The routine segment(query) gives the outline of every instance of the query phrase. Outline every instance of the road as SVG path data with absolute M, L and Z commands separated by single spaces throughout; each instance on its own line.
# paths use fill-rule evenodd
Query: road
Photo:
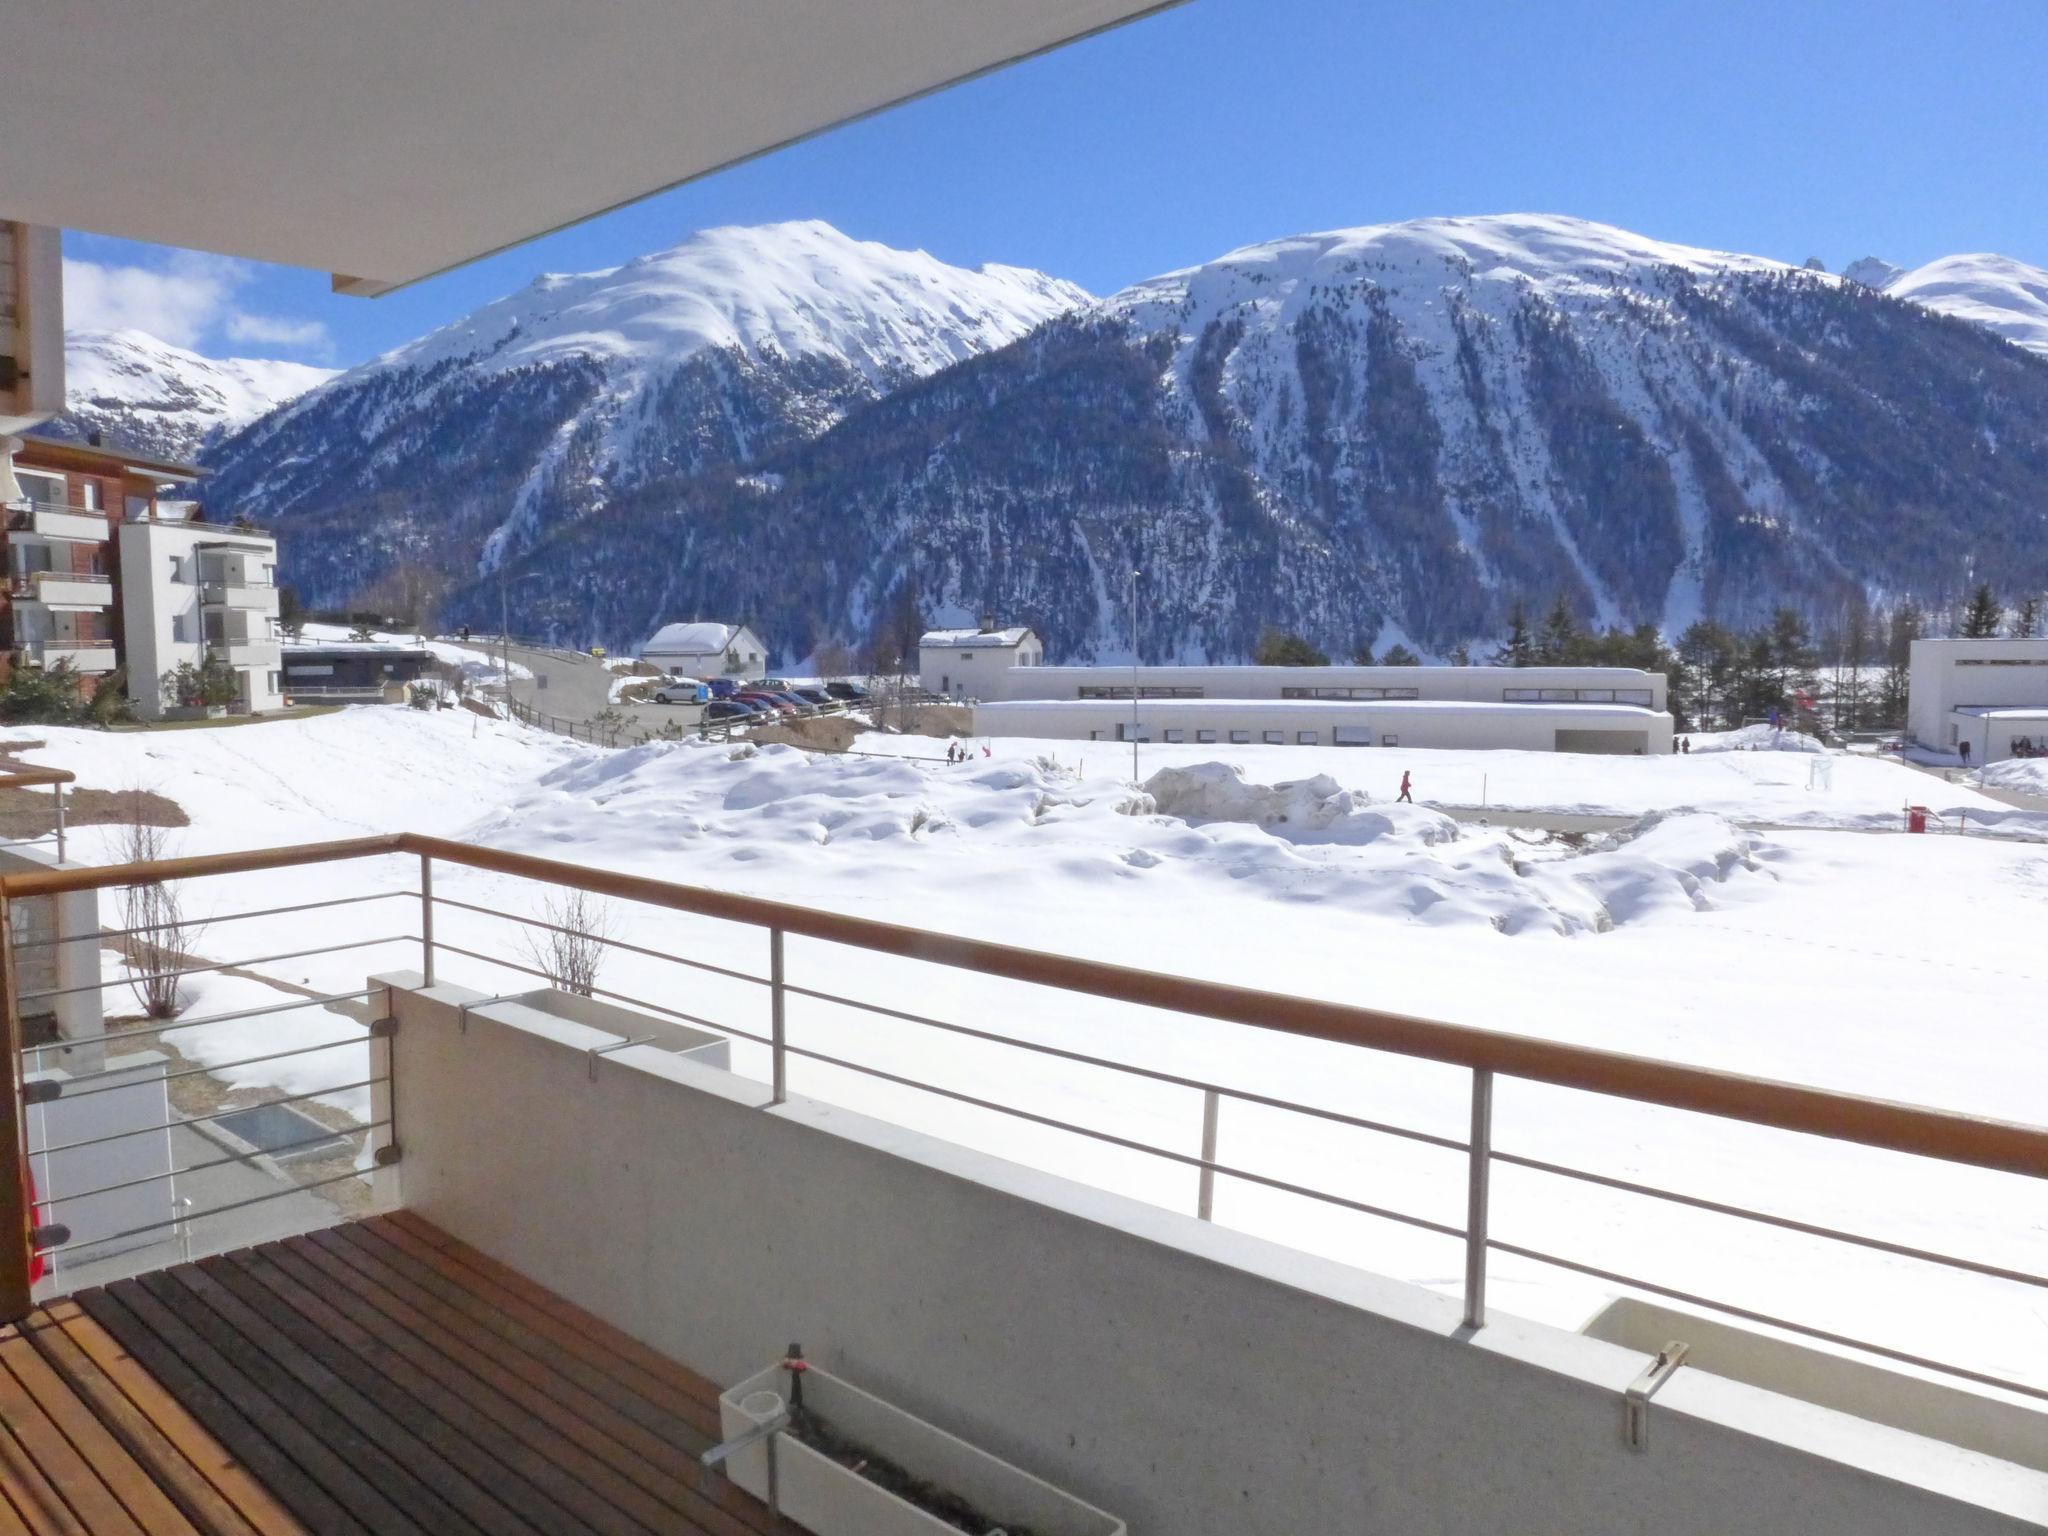
M 670 723 L 695 723 L 696 711 L 684 708 L 652 704 L 610 704 L 610 690 L 615 677 L 604 662 L 585 654 L 512 645 L 508 656 L 515 667 L 524 667 L 533 674 L 531 679 L 513 678 L 511 685 L 512 697 L 519 703 L 567 721 L 584 722 L 610 708 L 626 718 L 632 728 L 622 731 L 622 739 L 636 739 L 641 730 L 658 731 Z

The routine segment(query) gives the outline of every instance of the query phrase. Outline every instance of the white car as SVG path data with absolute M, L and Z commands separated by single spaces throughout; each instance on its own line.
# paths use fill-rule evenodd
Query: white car
M 654 702 L 669 704 L 698 702 L 705 686 L 695 679 L 675 678 L 668 681 L 653 693 Z

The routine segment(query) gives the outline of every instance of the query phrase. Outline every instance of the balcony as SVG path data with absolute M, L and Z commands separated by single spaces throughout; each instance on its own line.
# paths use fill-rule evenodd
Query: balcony
M 184 1416 L 111 1436 L 166 1491 L 226 1464 L 308 1529 L 774 1530 L 723 1482 L 696 1480 L 710 1392 L 749 1380 L 795 1338 L 817 1362 L 1143 1531 L 1205 1536 L 1324 1530 L 1617 1532 L 1720 1536 L 1727 1531 L 1985 1534 L 2048 1528 L 2048 1392 L 2037 1353 L 1989 1345 L 1954 1353 L 1953 1319 L 1993 1306 L 2020 1331 L 2048 1280 L 2001 1244 L 2037 1225 L 2048 1130 L 991 943 L 411 834 L 0 878 L 8 902 L 157 881 L 193 890 L 211 959 L 166 946 L 167 977 L 288 963 L 294 997 L 128 1032 L 158 1042 L 225 1024 L 241 1050 L 206 1055 L 208 1073 L 294 1059 L 278 1109 L 360 1093 L 352 1118 L 289 1141 L 228 1155 L 195 1134 L 216 1107 L 112 1134 L 193 1137 L 177 1186 L 197 1207 L 91 1237 L 56 1224 L 164 1173 L 38 1190 L 39 1227 L 0 1205 L 0 1315 L 23 1319 L 0 1355 L 27 1391 L 8 1422 L 53 1485 L 117 1491 L 132 1474 L 49 1381 L 54 1372 L 95 1417 L 125 1402 Z M 1871 1283 L 1828 1293 L 1839 1308 L 1922 1275 L 1872 1338 L 1846 1317 L 1731 1297 L 1726 1235 L 1739 1230 L 1862 1259 Z M 1880 1169 L 1913 1198 L 1982 1210 L 1984 1248 L 1944 1254 L 1875 1232 L 1793 1195 Z M 1639 1169 L 1635 1153 L 1686 1126 L 1776 1149 L 1801 1175 L 1744 1203 Z M 1221 1081 L 1142 1044 L 1229 1026 L 1315 1044 L 1317 1083 Z M 577 891 L 632 911 L 637 925 L 581 941 L 609 957 L 583 996 L 550 989 L 566 919 L 537 901 Z M 1538 1265 L 1584 1277 L 1635 1307 L 1577 1333 L 1504 1310 Z M 1591 1102 L 1623 1101 L 1641 1126 L 1628 1147 L 1560 1155 L 1530 1107 Z M 1344 1263 L 1225 1223 L 1275 1193 L 1348 1238 Z M 26 1103 L 45 1115 L 133 1066 L 84 1062 L 55 1084 L 39 1064 L 57 1046 L 28 1048 Z M 1356 1139 L 1365 1151 L 1275 1164 L 1254 1123 Z M 1415 1243 L 1441 1254 L 1428 1288 L 1373 1273 L 1376 1256 Z M 1087 1090 L 1065 1118 L 1024 1102 L 1027 1079 L 1051 1071 Z M 1428 1076 L 1389 1113 L 1348 1097 L 1401 1070 Z M 351 1020 L 309 1040 L 286 1021 L 314 1007 Z M 1613 1215 L 1580 1222 L 1539 1190 L 1561 1188 Z M 51 1251 L 59 1268 L 28 1294 L 27 1243 Z M 886 1120 L 832 1101 L 866 1082 Z
M 268 669 L 281 666 L 281 640 L 268 636 L 209 637 L 206 643 L 208 653 L 226 660 L 231 666 Z
M 111 579 L 106 575 L 81 574 L 46 570 L 15 574 L 12 580 L 12 594 L 16 600 L 39 603 L 53 611 L 95 612 L 110 609 L 114 601 Z
M 252 583 L 235 580 L 209 579 L 200 584 L 201 603 L 213 608 L 241 612 L 276 613 L 278 605 L 277 587 L 269 583 Z
M 66 664 L 75 672 L 86 675 L 105 675 L 117 670 L 117 656 L 113 641 L 74 641 L 54 639 L 26 643 L 21 647 L 28 660 L 47 668 Z
M 110 525 L 107 515 L 99 510 L 50 502 L 32 501 L 9 510 L 7 526 L 11 532 L 31 533 L 45 539 L 61 542 L 105 543 L 110 537 Z

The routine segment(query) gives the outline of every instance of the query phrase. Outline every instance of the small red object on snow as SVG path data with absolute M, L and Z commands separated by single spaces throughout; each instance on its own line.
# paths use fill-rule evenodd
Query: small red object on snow
M 1907 806 L 1907 832 L 1915 834 L 1923 834 L 1927 832 L 1930 809 L 1923 805 Z

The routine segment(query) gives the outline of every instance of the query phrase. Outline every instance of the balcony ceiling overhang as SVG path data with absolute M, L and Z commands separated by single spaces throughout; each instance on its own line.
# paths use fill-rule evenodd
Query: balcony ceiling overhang
M 51 10 L 6 0 L 0 10 L 0 217 L 330 271 L 342 291 L 381 292 L 620 206 L 877 110 L 1181 0 L 502 0 L 75 0 Z

